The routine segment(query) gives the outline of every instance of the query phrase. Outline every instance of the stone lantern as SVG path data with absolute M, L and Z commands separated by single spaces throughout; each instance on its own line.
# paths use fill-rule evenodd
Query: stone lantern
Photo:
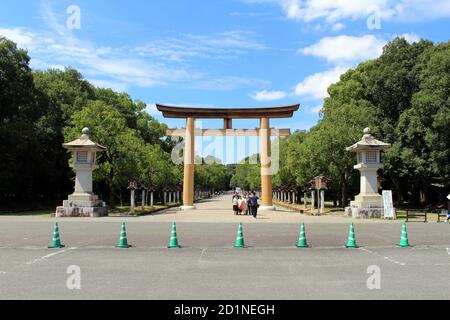
M 347 214 L 356 217 L 365 217 L 369 218 L 374 217 L 381 217 L 383 212 L 383 202 L 382 197 L 378 192 L 378 188 L 377 171 L 384 167 L 381 161 L 381 151 L 390 147 L 390 144 L 377 140 L 371 135 L 370 128 L 365 128 L 363 132 L 364 134 L 361 140 L 345 150 L 355 152 L 357 156 L 357 163 L 353 168 L 360 171 L 360 192 L 346 209 Z
M 74 170 L 76 174 L 75 181 L 75 188 L 74 193 L 68 196 L 68 200 L 63 201 L 63 205 L 56 208 L 56 217 L 76 216 L 83 217 L 95 217 L 107 215 L 107 207 L 105 203 L 99 200 L 97 196 L 93 193 L 92 184 L 92 171 L 98 167 L 96 163 L 96 153 L 104 151 L 106 148 L 90 140 L 90 132 L 88 128 L 84 128 L 80 138 L 68 143 L 63 144 L 63 147 L 72 152 L 73 158 L 73 162 L 71 166 Z

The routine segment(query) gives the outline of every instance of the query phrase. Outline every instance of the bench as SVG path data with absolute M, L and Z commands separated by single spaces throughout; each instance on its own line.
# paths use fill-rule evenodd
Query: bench
M 447 213 L 448 211 L 444 209 L 440 210 L 437 210 L 437 222 L 440 222 L 440 217 L 444 217 L 445 218 L 447 217 Z
M 409 222 L 411 218 L 416 219 L 420 218 L 423 219 L 423 222 L 427 222 L 427 216 L 428 210 L 424 209 L 410 209 L 406 210 L 406 221 L 404 222 Z M 414 221 L 416 221 L 415 219 Z

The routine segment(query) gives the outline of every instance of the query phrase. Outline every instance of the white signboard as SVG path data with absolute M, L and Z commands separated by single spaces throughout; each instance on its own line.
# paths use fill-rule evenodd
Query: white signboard
M 382 191 L 383 203 L 384 217 L 387 218 L 395 218 L 395 214 L 393 204 L 392 191 L 390 190 L 384 190 Z

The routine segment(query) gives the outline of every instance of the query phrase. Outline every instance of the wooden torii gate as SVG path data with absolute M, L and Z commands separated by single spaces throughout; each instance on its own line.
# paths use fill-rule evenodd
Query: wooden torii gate
M 168 129 L 166 134 L 169 136 L 181 136 L 185 138 L 184 161 L 183 196 L 183 204 L 181 208 L 185 210 L 194 208 L 194 166 L 195 144 L 195 136 L 260 136 L 261 183 L 261 205 L 259 210 L 273 210 L 272 199 L 272 186 L 271 155 L 270 136 L 286 136 L 290 135 L 290 129 L 270 129 L 269 124 L 270 118 L 288 118 L 292 117 L 293 113 L 299 109 L 299 104 L 276 107 L 254 108 L 206 108 L 184 107 L 156 104 L 157 109 L 167 118 L 186 118 L 186 129 Z M 195 129 L 195 119 L 213 119 L 224 119 L 224 128 L 215 130 L 209 129 Z M 260 128 L 253 130 L 232 129 L 232 119 L 260 119 Z

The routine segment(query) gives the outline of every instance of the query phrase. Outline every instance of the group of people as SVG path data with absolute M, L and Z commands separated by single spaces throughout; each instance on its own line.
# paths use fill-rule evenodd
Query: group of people
M 235 215 L 243 214 L 247 215 L 251 215 L 255 218 L 257 217 L 257 213 L 259 205 L 258 202 L 258 198 L 255 193 L 256 192 L 245 193 L 241 196 L 238 192 L 234 192 L 232 198 L 233 211 Z

